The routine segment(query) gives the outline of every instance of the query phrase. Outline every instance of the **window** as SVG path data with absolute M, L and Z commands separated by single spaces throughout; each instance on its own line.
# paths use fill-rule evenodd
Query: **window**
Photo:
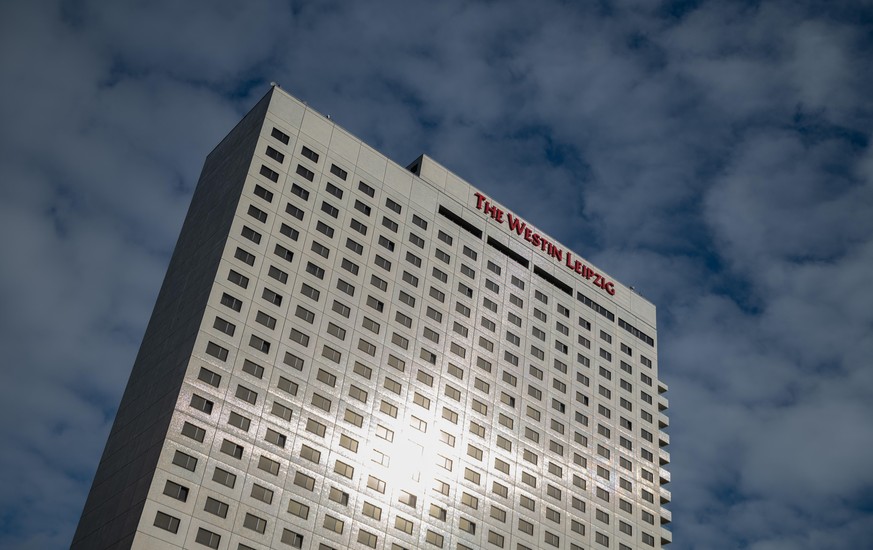
M 259 172 L 261 175 L 274 182 L 278 182 L 279 173 L 275 171 L 264 165 L 262 165 Z
M 290 529 L 284 529 L 281 537 L 281 541 L 286 544 L 294 548 L 302 548 L 303 542 L 303 535 L 289 530 Z
M 344 527 L 344 522 L 341 520 L 330 515 L 325 515 L 323 525 L 324 528 L 328 530 L 338 534 L 342 534 Z
M 290 203 L 286 204 L 286 213 L 297 219 L 302 221 L 304 217 L 305 212 L 298 207 Z
M 228 420 L 228 424 L 238 428 L 244 431 L 248 431 L 251 422 L 250 419 L 232 411 L 229 416 Z
M 241 235 L 245 238 L 255 243 L 255 244 L 259 244 L 262 238 L 261 234 L 255 231 L 247 226 L 243 226 L 241 231 Z
M 248 513 L 246 513 L 243 524 L 243 526 L 247 528 L 262 534 L 265 532 L 266 527 L 267 523 L 266 520 Z
M 410 232 L 408 238 L 409 242 L 420 248 L 424 248 L 425 243 L 424 239 L 414 233 Z
M 375 189 L 361 181 L 359 183 L 358 189 L 365 194 L 371 197 L 374 197 L 375 191 Z
M 271 343 L 255 335 L 250 335 L 249 346 L 255 349 L 264 353 L 269 353 Z
M 301 518 L 305 520 L 308 519 L 310 509 L 309 506 L 295 500 L 291 499 L 288 506 L 288 512 L 293 515 Z M 332 491 L 334 490 L 332 487 Z
M 253 405 L 256 404 L 257 396 L 258 394 L 250 389 L 241 385 L 238 385 L 235 394 L 236 397 L 244 401 Z
M 391 262 L 383 257 L 377 254 L 375 257 L 374 262 L 375 265 L 387 271 L 391 271 Z
M 378 478 L 371 475 L 368 478 L 367 487 L 375 491 L 380 493 L 384 493 L 386 488 L 386 483 Z
M 363 529 L 360 529 L 357 538 L 357 542 L 371 548 L 376 548 L 378 540 L 378 536 Z
M 334 235 L 334 229 L 330 226 L 319 220 L 316 226 L 316 230 L 327 236 L 331 239 Z
M 281 418 L 289 422 L 292 417 L 293 413 L 292 409 L 285 406 L 278 402 L 274 402 L 271 409 L 271 414 L 272 414 Z
M 283 132 L 274 127 L 271 132 L 271 137 L 276 139 L 282 143 L 286 145 L 289 143 L 289 136 Z
M 528 535 L 533 535 L 534 529 L 534 525 L 526 520 L 519 518 L 518 525 L 518 529 L 519 531 Z M 522 497 L 525 498 L 527 497 Z
M 434 267 L 432 271 L 432 276 L 438 280 L 444 283 L 447 283 L 448 279 L 448 277 L 446 273 L 442 271 L 435 267 Z
M 287 282 L 288 274 L 285 272 L 279 269 L 274 266 L 270 266 L 268 271 L 268 275 L 272 278 L 284 284 Z
M 220 484 L 230 488 L 234 487 L 236 479 L 236 475 L 229 472 L 220 468 L 216 467 L 213 474 L 212 480 Z
M 195 542 L 214 549 L 219 548 L 220 540 L 221 539 L 220 535 L 202 528 L 198 528 L 197 534 L 195 538 Z
M 220 448 L 221 452 L 230 456 L 234 458 L 239 459 L 243 456 L 244 448 L 240 445 L 234 443 L 229 440 L 224 439 L 222 443 Z
M 350 308 L 344 304 L 335 300 L 332 305 L 332 310 L 342 316 L 348 318 L 350 315 Z
M 255 257 L 254 255 L 238 247 L 235 252 L 234 257 L 247 264 L 247 265 L 254 266 Z
M 267 504 L 271 504 L 273 499 L 274 493 L 273 491 L 255 483 L 252 487 L 250 495 L 253 498 Z
M 189 405 L 191 407 L 207 414 L 211 414 L 214 404 L 213 402 L 202 397 L 197 394 L 192 394 L 192 396 Z
M 180 524 L 180 520 L 163 512 L 157 511 L 154 522 L 154 526 L 165 530 L 175 534 L 178 530 Z
M 386 202 L 385 204 L 387 208 L 400 215 L 402 206 L 390 198 L 386 198 Z
M 258 310 L 255 321 L 270 329 L 274 329 L 276 325 L 277 319 L 261 311 Z
M 341 168 L 334 164 L 332 164 L 330 169 L 330 173 L 336 176 L 345 181 L 349 173 Z
M 544 539 L 546 543 L 552 546 L 556 547 L 560 547 L 560 540 L 559 536 L 555 534 L 545 530 L 544 535 Z
M 320 291 L 309 285 L 305 283 L 302 283 L 300 293 L 305 296 L 317 302 L 320 296 Z
M 181 434 L 194 440 L 199 442 L 203 442 L 206 434 L 205 430 L 188 422 L 185 422 L 181 430 Z
M 315 482 L 314 478 L 299 471 L 295 475 L 293 482 L 296 485 L 310 491 L 314 489 Z
M 399 358 L 393 355 L 388 354 L 388 366 L 401 372 L 406 371 L 406 362 Z
M 304 201 L 308 201 L 309 196 L 310 192 L 294 182 L 290 190 L 290 193 L 299 197 Z
M 395 243 L 389 239 L 382 235 L 380 235 L 378 239 L 378 244 L 388 250 L 393 252 L 395 248 Z
M 417 226 L 424 230 L 426 230 L 428 226 L 428 222 L 422 218 L 415 214 L 413 214 L 412 219 L 412 223 Z
M 400 335 L 396 333 L 391 334 L 391 343 L 404 349 L 409 349 L 409 339 L 404 337 Z
M 483 316 L 480 320 L 480 325 L 493 333 L 496 329 L 496 324 L 491 320 Z M 466 336 L 466 333 L 463 335 Z
M 354 208 L 362 213 L 367 216 L 369 216 L 371 212 L 371 207 L 359 200 L 356 200 L 354 204 Z
M 349 493 L 340 490 L 335 487 L 331 487 L 329 494 L 329 500 L 337 503 L 343 506 L 347 506 L 349 499 Z
M 478 509 L 478 505 L 479 501 L 478 498 L 465 492 L 462 495 L 461 502 L 462 504 L 471 508 L 475 510 Z M 470 471 L 472 473 L 476 473 L 471 471 Z
M 299 164 L 298 164 L 296 169 L 296 173 L 310 182 L 314 180 L 314 172 Z
M 342 199 L 343 195 L 343 190 L 338 187 L 332 183 L 328 182 L 326 186 L 326 191 L 330 194 L 334 196 L 339 199 Z
M 396 516 L 395 521 L 395 528 L 408 534 L 412 534 L 414 524 L 413 522 L 400 516 Z
M 382 291 L 387 291 L 387 282 L 379 277 L 375 275 L 371 275 L 370 284 L 375 287 Z
M 383 216 L 382 221 L 382 225 L 387 228 L 391 231 L 396 233 L 398 230 L 398 223 L 391 219 Z
M 186 501 L 189 493 L 189 489 L 170 480 L 167 480 L 163 492 L 163 494 L 182 502 Z
M 395 320 L 399 323 L 408 328 L 411 328 L 412 322 L 412 318 L 406 315 L 399 311 L 395 312 Z M 378 335 L 378 327 L 376 331 Z
M 316 393 L 312 396 L 311 404 L 326 412 L 330 412 L 331 408 L 331 401 L 325 397 L 324 397 Z
M 308 418 L 305 428 L 309 432 L 314 434 L 319 437 L 324 437 L 326 430 L 326 426 L 317 421 L 312 418 Z

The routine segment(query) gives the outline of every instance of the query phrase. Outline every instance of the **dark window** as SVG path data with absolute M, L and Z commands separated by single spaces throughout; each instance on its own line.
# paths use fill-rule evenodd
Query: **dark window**
M 354 206 L 355 209 L 359 211 L 368 216 L 370 215 L 371 211 L 371 207 L 359 200 L 356 200 Z
M 275 245 L 274 253 L 281 258 L 287 261 L 291 262 L 293 259 L 293 252 L 290 250 L 278 244 Z
M 317 163 L 319 159 L 319 154 L 304 145 L 302 146 L 301 155 L 302 156 L 312 161 Z
M 321 210 L 326 213 L 332 217 L 337 218 L 339 212 L 338 208 L 324 201 L 323 201 L 321 206 Z
M 260 169 L 260 175 L 261 175 L 274 182 L 277 182 L 279 177 L 279 173 L 275 171 L 264 165 L 262 165 Z
M 274 127 L 271 132 L 271 136 L 279 141 L 285 145 L 289 144 L 290 137 L 288 135 Z
M 267 145 L 266 154 L 268 157 L 273 159 L 280 163 L 284 162 L 284 154 L 283 154 L 272 147 Z
M 253 205 L 249 205 L 247 213 L 248 215 L 261 222 L 266 222 L 268 216 L 267 213 L 259 209 Z
M 295 195 L 300 197 L 305 201 L 307 201 L 309 196 L 309 191 L 305 189 L 296 183 L 292 185 L 290 192 Z
M 259 185 L 255 185 L 254 194 L 268 202 L 271 202 L 273 198 L 273 193 L 265 188 Z
M 290 203 L 288 203 L 286 207 L 286 213 L 297 219 L 302 221 L 304 217 L 304 211 L 298 207 Z
M 238 247 L 235 252 L 234 255 L 235 258 L 253 267 L 255 260 L 255 256 L 252 254 Z
M 386 207 L 398 214 L 402 213 L 401 212 L 401 205 L 389 198 L 387 198 L 386 201 Z
M 345 181 L 347 179 L 348 173 L 347 171 L 340 168 L 336 165 L 332 163 L 330 170 L 331 174 L 335 175 Z
M 296 173 L 309 181 L 314 181 L 314 172 L 299 164 L 296 169 Z

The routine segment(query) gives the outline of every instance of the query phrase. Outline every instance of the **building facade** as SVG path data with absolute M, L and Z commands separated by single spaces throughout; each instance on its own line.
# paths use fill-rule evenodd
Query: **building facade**
M 404 169 L 275 86 L 208 156 L 72 544 L 72 548 L 375 549 L 657 549 L 670 542 L 668 501 L 666 386 L 658 378 L 655 306 L 424 155 Z

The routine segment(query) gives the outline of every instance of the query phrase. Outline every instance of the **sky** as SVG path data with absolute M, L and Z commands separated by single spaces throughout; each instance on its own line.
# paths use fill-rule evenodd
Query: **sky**
M 873 125 L 873 3 L 828 1 L 457 1 L 190 1 L 0 1 L 0 233 L 0 547 L 8 549 L 68 548 L 205 156 L 275 82 L 403 166 L 424 152 L 654 302 L 658 308 L 660 376 L 669 386 L 673 550 L 873 549 L 873 153 L 870 142 Z

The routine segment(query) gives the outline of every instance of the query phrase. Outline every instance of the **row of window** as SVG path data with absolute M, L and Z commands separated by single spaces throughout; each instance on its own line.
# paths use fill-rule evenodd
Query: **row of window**
M 370 332 L 378 335 L 382 330 L 380 323 L 381 319 L 377 316 L 375 320 L 365 316 L 361 321 L 361 326 Z M 332 322 L 327 325 L 327 333 L 340 340 L 345 340 L 346 336 L 346 329 L 338 324 Z M 349 389 L 349 395 L 355 400 L 366 403 L 368 398 L 367 391 L 369 390 L 353 385 Z M 406 287 L 418 288 L 421 281 L 414 271 L 407 271 L 403 270 L 402 281 L 410 286 Z M 324 268 L 313 262 L 308 262 L 305 269 L 307 273 L 317 279 L 323 279 L 325 273 Z M 419 392 L 414 392 L 413 401 L 416 405 L 429 410 L 431 404 L 430 400 L 435 396 L 429 396 Z M 425 326 L 423 328 L 422 337 L 426 340 L 437 343 L 444 331 L 439 331 Z M 358 291 L 355 285 L 347 281 L 343 281 L 337 284 L 337 290 L 347 295 L 354 296 Z M 331 405 L 329 397 L 318 395 L 318 400 L 314 395 L 312 405 L 317 409 L 330 409 Z M 328 224 L 323 221 L 319 220 L 318 221 L 315 229 L 329 238 L 333 238 L 334 229 Z M 310 299 L 318 300 L 320 295 L 319 289 L 309 285 L 307 288 L 301 286 L 301 295 L 305 296 Z M 407 292 L 401 295 L 400 303 L 410 307 L 415 307 L 416 299 L 416 292 L 410 290 L 411 293 Z M 441 262 L 451 265 L 452 259 L 448 253 L 438 247 L 434 254 L 435 259 Z M 227 330 L 234 331 L 235 327 L 231 329 L 228 325 L 232 325 L 231 321 L 223 318 L 219 319 L 215 319 L 216 329 L 228 334 Z M 275 305 L 280 305 L 283 297 L 276 291 L 270 290 L 276 296 L 266 293 L 260 298 Z M 254 235 L 258 232 L 254 229 L 248 227 L 248 232 L 244 227 L 242 237 L 258 244 L 261 238 L 260 235 Z M 462 323 L 455 321 L 452 325 L 452 330 L 457 334 L 465 338 L 469 332 L 469 328 Z M 290 359 L 286 354 L 285 361 L 286 365 L 291 365 L 298 370 L 303 370 L 303 358 L 292 356 Z M 256 368 L 249 366 L 249 364 L 254 365 L 251 361 L 244 363 L 242 369 L 246 372 L 259 379 L 263 374 L 263 366 L 260 371 Z M 466 264 L 459 262 L 457 263 L 461 263 L 460 273 L 473 281 L 477 275 L 476 271 Z M 302 330 L 296 329 L 296 333 L 292 332 L 291 339 L 301 344 L 304 340 L 308 346 L 309 336 Z M 335 375 L 329 373 L 323 369 L 318 369 L 318 373 L 317 378 L 320 382 L 327 383 L 326 381 L 331 380 L 330 376 L 334 377 L 331 385 L 336 384 L 336 380 Z M 427 313 L 427 317 L 442 324 L 442 312 L 429 306 L 425 306 L 428 308 Z M 341 356 L 341 350 L 334 350 L 326 346 L 322 351 L 322 355 L 326 358 L 334 357 L 338 363 Z M 396 252 L 392 247 L 397 246 L 388 238 L 383 235 L 378 244 L 389 252 Z M 278 248 L 274 252 L 281 259 L 289 261 L 293 261 L 294 257 L 294 251 L 283 247 L 287 253 L 281 252 Z M 488 278 L 485 283 L 485 290 L 498 294 L 500 292 L 499 283 Z M 349 226 L 352 230 L 365 235 L 369 229 L 366 225 L 352 217 L 352 223 L 357 222 L 357 226 Z M 452 236 L 444 232 L 440 231 L 437 235 L 438 240 L 447 246 L 453 246 L 452 241 Z M 409 242 L 422 249 L 425 241 L 420 236 L 410 233 Z M 400 311 L 394 312 L 400 316 L 395 319 L 408 328 L 407 322 L 411 324 L 411 317 Z M 391 382 L 387 379 L 384 381 L 390 386 L 397 389 L 395 393 L 399 394 L 402 390 L 402 381 L 392 380 Z M 473 289 L 467 291 L 470 287 L 464 285 L 464 287 L 458 286 L 458 292 L 464 297 L 472 298 Z M 382 257 L 383 264 L 379 267 L 386 271 L 391 271 L 393 266 L 388 258 Z M 329 256 L 331 252 L 326 246 L 321 245 L 323 248 L 319 250 L 313 249 L 316 254 L 323 257 Z M 464 246 L 463 254 L 475 261 L 475 256 L 476 252 L 468 247 Z M 501 268 L 489 260 L 487 267 L 489 271 L 494 272 L 498 275 Z M 240 427 L 246 423 L 240 421 L 241 415 L 236 413 L 236 418 L 232 415 L 228 422 L 233 422 Z M 334 300 L 334 312 L 346 311 L 348 307 Z M 357 447 L 357 442 L 348 436 L 342 436 L 347 438 L 343 441 L 351 447 Z M 548 302 L 549 297 L 538 291 L 540 294 L 533 297 L 541 302 Z M 380 290 L 385 291 L 387 288 L 387 282 L 380 278 L 375 279 L 382 282 L 373 284 L 376 288 L 380 288 L 380 284 L 385 286 Z M 348 417 L 352 420 L 350 422 L 353 426 L 358 420 L 356 416 L 362 416 L 352 410 L 352 414 Z M 331 217 L 336 217 L 330 213 L 336 212 L 330 208 L 325 209 L 324 203 L 322 203 L 322 212 Z M 314 318 L 313 312 L 306 313 L 302 311 L 300 315 L 295 316 L 303 320 L 305 317 Z M 512 276 L 512 284 L 519 286 L 516 282 L 520 284 L 523 289 L 524 282 L 520 280 L 516 277 Z M 475 446 L 472 449 L 468 448 L 468 456 L 475 457 L 477 452 Z M 487 322 L 495 323 L 483 315 L 482 322 L 482 326 L 487 327 Z M 269 326 L 270 322 L 268 318 L 262 318 L 264 322 L 260 324 L 269 328 L 274 328 Z M 544 333 L 540 328 L 532 324 L 531 332 L 531 336 L 536 336 L 533 330 L 539 330 Z M 439 293 L 429 294 L 429 296 L 438 301 L 442 301 L 446 298 L 443 293 L 443 300 L 437 300 Z M 531 459 L 527 462 L 537 461 L 541 458 L 534 458 L 535 454 L 526 456 Z M 346 270 L 350 272 L 356 268 L 351 267 L 350 263 L 345 263 Z M 487 411 L 487 403 L 479 401 L 475 401 L 485 408 L 483 410 Z M 289 229 L 281 234 L 288 236 L 293 234 L 290 227 Z M 414 260 L 410 260 L 409 255 L 406 260 L 415 267 L 420 267 L 420 265 L 416 266 Z M 447 278 L 444 271 L 439 270 L 432 275 L 435 277 L 441 277 L 436 273 L 442 273 Z M 301 453 L 306 453 L 310 456 L 316 456 L 305 449 L 301 449 Z M 245 277 L 238 272 L 237 271 L 235 277 L 238 281 L 241 277 Z M 263 344 L 255 341 L 258 346 L 254 345 L 250 342 L 250 346 L 257 348 Z M 347 240 L 347 249 L 354 251 L 356 247 L 352 246 L 350 247 Z M 559 313 L 569 317 L 569 310 L 565 313 L 559 309 Z M 391 230 L 390 224 L 386 225 L 383 220 L 383 227 Z M 267 350 L 269 350 L 269 343 L 265 340 L 261 339 L 267 346 Z M 482 304 L 488 309 L 491 309 L 487 302 Z M 381 314 L 381 309 L 371 306 L 375 310 Z M 329 194 L 336 196 L 336 193 L 328 189 Z M 430 288 L 435 289 L 439 292 L 439 287 L 433 286 Z M 506 335 L 507 341 L 511 342 L 509 334 Z M 272 318 L 267 312 L 259 312 Z M 289 419 L 291 414 L 289 407 L 287 414 Z M 530 388 L 536 388 L 528 384 L 528 390 L 530 393 Z M 590 322 L 585 328 L 590 331 Z M 602 335 L 606 333 L 601 333 L 601 339 L 606 340 Z M 543 322 L 547 320 L 535 317 Z M 243 393 L 244 396 L 253 397 L 243 392 Z M 415 244 L 420 241 L 422 246 Z M 258 376 L 252 373 L 259 373 L 261 376 Z M 562 332 L 560 328 L 556 327 L 559 332 Z M 472 410 L 476 411 L 475 404 Z M 443 280 L 442 282 L 444 285 L 447 281 Z M 283 435 L 279 433 L 274 431 L 277 435 Z M 236 396 L 242 399 L 246 401 L 243 397 Z M 345 258 L 346 262 L 352 262 Z M 254 396 L 255 402 L 258 396 Z M 352 275 L 358 276 L 357 272 Z M 303 191 L 306 191 L 301 187 L 299 188 Z M 364 249 L 360 248 L 359 253 Z M 372 349 L 366 346 L 365 346 L 366 349 Z M 384 304 L 382 304 L 381 308 L 384 308 Z M 273 321 L 273 326 L 275 326 L 275 321 Z M 386 436 L 388 432 L 383 432 Z M 422 220 L 425 224 L 428 222 Z M 378 301 L 377 297 L 373 299 Z M 628 352 L 622 348 L 622 351 Z M 392 390 L 386 386 L 386 389 Z M 236 451 L 234 447 L 234 452 L 242 452 Z M 475 471 L 469 470 L 475 474 Z M 253 389 L 248 391 L 254 392 Z M 519 307 L 523 307 L 523 303 Z M 420 307 L 424 307 L 423 303 Z M 406 344 L 408 347 L 408 339 Z M 239 393 L 239 385 L 237 390 Z M 317 451 L 315 448 L 311 450 Z M 413 253 L 413 258 L 416 257 Z M 371 283 L 374 281 L 371 278 Z M 377 304 L 374 301 L 374 306 Z M 327 375 L 322 375 L 323 372 Z M 458 303 L 463 306 L 461 302 Z M 227 356 L 225 353 L 225 360 Z M 420 370 L 418 372 L 425 372 Z M 278 304 L 275 301 L 278 300 Z M 490 303 L 494 303 L 492 300 Z M 541 312 L 545 315 L 545 312 Z M 509 315 L 515 315 L 511 313 Z M 587 426 L 587 420 L 585 425 Z M 481 453 L 481 449 L 478 451 Z M 436 319 L 438 316 L 439 320 Z M 556 378 L 553 383 L 557 380 Z M 284 407 L 284 405 L 279 405 Z

